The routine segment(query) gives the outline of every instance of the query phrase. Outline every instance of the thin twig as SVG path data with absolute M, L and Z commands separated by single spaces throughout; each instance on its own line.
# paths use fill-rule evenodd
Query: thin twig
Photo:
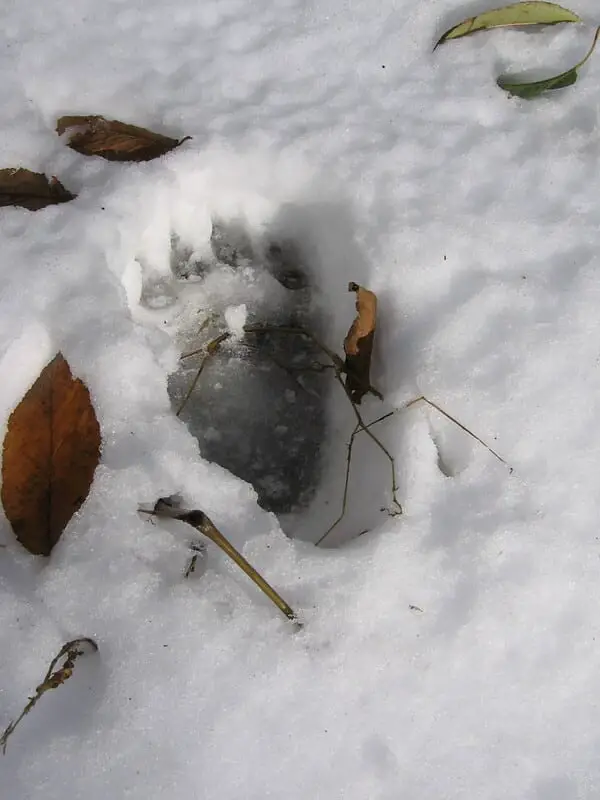
M 35 694 L 29 701 L 17 719 L 11 722 L 0 737 L 0 746 L 4 755 L 8 739 L 22 720 L 33 708 L 46 692 L 63 684 L 72 675 L 75 659 L 85 652 L 79 648 L 84 644 L 90 645 L 95 652 L 99 649 L 97 645 L 91 638 L 83 637 L 71 641 L 63 645 L 59 652 L 52 660 L 41 684 L 37 686 Z M 65 662 L 61 668 L 55 670 L 57 663 L 65 656 Z
M 336 519 L 319 539 L 314 543 L 318 547 L 342 520 L 346 512 L 348 496 L 350 471 L 353 446 L 357 434 L 363 430 L 367 430 L 376 424 L 392 416 L 396 411 L 392 411 L 385 414 L 363 427 L 357 423 L 351 435 L 347 448 L 346 466 L 343 496 L 340 513 Z M 402 505 L 398 502 L 394 493 L 393 501 L 397 507 L 396 514 L 402 514 Z M 393 480 L 395 485 L 395 468 L 394 470 Z
M 396 410 L 393 413 L 404 410 L 410 406 L 415 404 L 420 401 L 424 402 L 436 410 L 479 443 L 492 454 L 495 458 L 508 467 L 510 475 L 513 471 L 513 467 L 509 464 L 490 446 L 478 436 L 470 430 L 458 420 L 447 412 L 434 402 L 423 395 L 411 401 L 408 405 Z
M 224 332 L 207 344 L 205 347 L 191 353 L 184 354 L 181 358 L 186 358 L 197 353 L 204 352 L 204 357 L 187 391 L 176 412 L 176 416 L 180 416 L 188 402 L 208 361 L 217 351 L 221 343 L 230 337 L 230 332 Z
M 372 435 L 368 429 L 398 413 L 403 412 L 422 401 L 437 411 L 479 443 L 509 469 L 510 475 L 514 470 L 495 450 L 458 420 L 435 403 L 423 395 L 409 401 L 404 405 L 389 412 L 372 421 L 366 426 L 362 427 L 357 424 L 349 440 L 346 465 L 344 491 L 340 514 L 324 534 L 317 540 L 316 545 L 320 545 L 324 540 L 342 520 L 346 512 L 349 484 L 352 450 L 356 435 L 363 430 Z M 394 501 L 399 507 L 399 513 L 402 513 L 402 507 L 394 497 Z
M 351 436 L 347 446 L 346 466 L 345 475 L 344 487 L 340 513 L 336 519 L 319 539 L 314 543 L 318 547 L 324 540 L 342 520 L 345 515 L 346 511 L 348 495 L 351 459 L 354 440 L 357 432 L 361 430 L 360 426 L 357 424 Z
M 350 390 L 346 386 L 340 374 L 336 369 L 336 378 L 342 387 L 352 407 L 357 420 L 358 433 L 361 430 L 365 432 L 386 456 L 390 462 L 392 483 L 392 501 L 400 510 L 402 514 L 402 507 L 397 498 L 397 493 L 398 489 L 396 481 L 395 466 L 395 462 L 393 457 L 379 439 L 373 433 L 370 429 L 372 423 L 368 425 L 364 423 L 361 415 L 356 405 L 352 399 Z
M 335 352 L 331 350 L 325 345 L 313 334 L 309 331 L 299 326 L 282 326 L 259 324 L 243 326 L 246 333 L 277 333 L 299 335 L 307 337 L 320 349 L 329 357 L 333 364 L 343 371 L 344 367 L 343 361 Z
M 206 346 L 201 347 L 196 349 L 189 352 L 185 353 L 180 356 L 180 361 L 193 357 L 193 356 L 206 353 Z

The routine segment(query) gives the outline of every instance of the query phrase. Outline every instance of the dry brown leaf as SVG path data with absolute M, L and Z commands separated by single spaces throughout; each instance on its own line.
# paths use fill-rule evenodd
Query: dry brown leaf
M 34 554 L 49 555 L 70 519 L 87 497 L 100 456 L 100 430 L 87 388 L 83 382 L 74 378 L 64 357 L 59 353 L 45 368 L 9 418 L 3 449 L 1 497 L 5 512 L 17 538 L 25 548 Z
M 376 393 L 370 385 L 370 368 L 374 337 L 376 326 L 377 304 L 377 298 L 374 293 L 351 281 L 348 290 L 357 293 L 356 304 L 357 315 L 344 341 L 346 381 L 346 386 L 354 403 L 359 404 L 366 393 Z
M 68 146 L 81 154 L 91 156 L 99 156 L 112 161 L 147 161 L 160 157 L 178 146 L 189 137 L 179 140 L 155 133 L 140 127 L 123 123 L 116 120 L 108 120 L 99 115 L 71 115 L 62 117 L 57 120 L 56 130 L 59 136 L 69 131 Z
M 31 210 L 38 210 L 49 205 L 67 202 L 74 199 L 75 195 L 71 193 L 53 176 L 50 180 L 46 175 L 21 168 L 0 169 L 0 206 L 19 206 Z

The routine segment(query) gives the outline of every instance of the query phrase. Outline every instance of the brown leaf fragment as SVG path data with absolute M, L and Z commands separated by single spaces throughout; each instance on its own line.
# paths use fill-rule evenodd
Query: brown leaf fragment
M 370 368 L 374 337 L 376 326 L 377 304 L 377 298 L 374 293 L 351 281 L 347 290 L 356 292 L 356 305 L 357 315 L 344 341 L 346 382 L 346 387 L 350 394 L 352 402 L 359 404 L 366 393 L 380 394 L 370 386 Z
M 60 117 L 57 121 L 56 130 L 59 136 L 69 131 L 68 147 L 86 156 L 99 156 L 111 161 L 132 161 L 136 162 L 152 160 L 168 153 L 190 137 L 179 140 L 152 132 L 144 128 L 128 124 L 115 120 L 108 120 L 99 115 L 72 115 Z
M 73 378 L 68 364 L 60 352 L 45 368 L 10 416 L 3 447 L 1 498 L 6 515 L 18 540 L 30 553 L 48 556 L 71 518 L 87 497 L 100 456 L 100 430 L 87 388 L 81 380 Z
M 17 206 L 32 210 L 38 210 L 47 206 L 71 201 L 76 197 L 70 192 L 54 177 L 49 179 L 46 175 L 21 168 L 0 169 L 0 207 Z

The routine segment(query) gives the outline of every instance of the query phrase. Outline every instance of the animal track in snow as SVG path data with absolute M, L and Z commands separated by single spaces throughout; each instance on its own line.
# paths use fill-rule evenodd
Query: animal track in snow
M 257 334 L 243 333 L 243 323 L 317 330 L 319 319 L 311 304 L 312 277 L 297 241 L 271 239 L 268 234 L 257 246 L 239 225 L 215 221 L 211 239 L 212 258 L 195 261 L 192 257 L 176 259 L 174 269 L 180 294 L 185 292 L 185 283 L 210 285 L 220 282 L 228 287 L 227 297 L 221 296 L 222 307 L 209 303 L 197 329 L 185 331 L 186 351 L 198 349 L 223 333 L 225 320 L 233 335 L 221 344 L 208 361 L 187 402 L 186 397 L 205 356 L 205 351 L 185 360 L 169 380 L 169 391 L 175 407 L 181 408 L 180 417 L 199 442 L 203 457 L 216 462 L 253 485 L 262 508 L 282 514 L 307 504 L 319 479 L 321 451 L 326 434 L 325 411 L 327 385 L 322 375 L 312 369 L 321 354 L 316 346 L 300 334 L 265 331 Z
M 172 223 L 170 257 L 162 257 L 162 269 L 154 266 L 146 248 L 138 304 L 133 309 L 136 318 L 169 333 L 181 354 L 196 353 L 182 360 L 167 381 L 173 408 L 199 443 L 202 458 L 218 464 L 255 487 L 260 506 L 279 515 L 287 534 L 317 541 L 333 520 L 342 498 L 347 443 L 356 421 L 348 400 L 330 369 L 318 371 L 313 368 L 328 361 L 317 345 L 301 335 L 267 330 L 257 334 L 243 331 L 244 326 L 276 326 L 307 329 L 343 357 L 342 342 L 354 316 L 354 297 L 346 291 L 350 279 L 369 285 L 367 262 L 356 239 L 356 224 L 347 204 L 318 201 L 283 205 L 260 226 L 243 217 L 214 211 L 210 227 L 191 244 Z M 369 438 L 361 434 L 356 440 L 348 505 L 344 519 L 327 544 L 339 544 L 384 520 L 391 502 L 390 463 Z M 371 398 L 361 408 L 366 423 L 390 409 Z M 380 428 L 386 446 L 396 426 Z M 217 340 L 218 344 L 206 359 L 207 347 Z
M 320 479 L 322 453 L 327 433 L 326 408 L 330 380 L 314 368 L 323 354 L 313 342 L 289 329 L 305 328 L 318 336 L 323 324 L 315 299 L 317 284 L 305 237 L 287 227 L 257 231 L 241 221 L 214 216 L 210 239 L 195 249 L 185 245 L 175 233 L 171 238 L 170 271 L 159 270 L 143 263 L 137 317 L 171 333 L 181 354 L 197 351 L 193 357 L 181 359 L 178 368 L 169 376 L 168 389 L 174 409 L 198 441 L 202 458 L 219 464 L 254 487 L 262 508 L 282 515 L 307 505 Z M 286 327 L 287 331 L 244 332 L 244 325 Z M 217 338 L 220 342 L 203 365 L 207 346 Z

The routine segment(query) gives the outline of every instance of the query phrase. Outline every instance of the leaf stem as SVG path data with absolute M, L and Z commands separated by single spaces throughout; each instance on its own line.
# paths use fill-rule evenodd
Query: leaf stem
M 298 629 L 302 627 L 295 612 L 260 574 L 219 530 L 205 513 L 199 510 L 184 510 L 170 504 L 167 500 L 159 499 L 152 511 L 139 509 L 144 513 L 159 517 L 164 517 L 178 520 L 189 524 L 217 545 L 255 584 Z

